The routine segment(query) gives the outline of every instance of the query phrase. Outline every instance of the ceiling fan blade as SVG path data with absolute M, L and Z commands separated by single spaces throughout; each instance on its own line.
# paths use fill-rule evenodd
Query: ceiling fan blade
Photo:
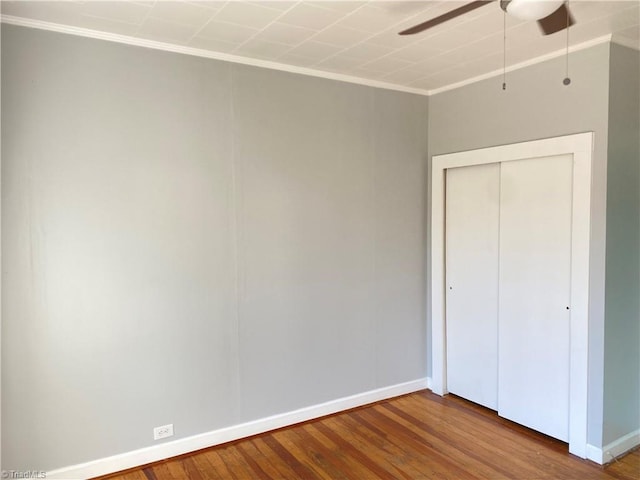
M 450 11 L 444 14 L 400 32 L 399 35 L 410 35 L 418 33 L 435 26 L 459 16 L 483 6 L 494 1 L 495 0 L 476 0 Z
M 544 18 L 537 21 L 544 35 L 549 35 L 560 31 L 567 28 L 575 23 L 575 22 L 567 6 L 563 3 L 556 11 Z

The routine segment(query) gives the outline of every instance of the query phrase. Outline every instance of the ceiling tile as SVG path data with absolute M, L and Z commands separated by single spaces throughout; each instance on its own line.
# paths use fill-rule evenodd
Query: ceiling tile
M 508 21 L 508 26 L 511 27 L 523 22 L 510 15 L 506 15 L 498 9 L 492 9 L 483 15 L 474 17 L 463 23 L 456 26 L 456 28 L 476 35 L 479 37 L 486 35 L 489 33 L 503 32 L 505 19 Z
M 343 71 L 348 71 L 358 67 L 363 63 L 362 61 L 354 58 L 341 55 L 336 55 L 325 60 L 315 65 L 314 64 L 314 68 L 334 70 Z
M 145 19 L 151 10 L 151 6 L 129 2 L 104 1 L 90 1 L 81 5 L 82 13 L 89 15 L 127 23 L 141 24 Z
M 584 23 L 604 17 L 619 11 L 627 9 L 638 2 L 635 0 L 626 0 L 622 1 L 610 0 L 604 1 L 572 1 L 569 6 L 571 12 L 577 22 L 577 24 Z
M 87 15 L 83 15 L 78 23 L 73 23 L 79 26 L 93 30 L 118 34 L 118 35 L 135 36 L 139 26 L 135 24 L 115 21 L 99 17 L 94 17 Z
M 489 37 L 486 37 L 480 40 L 447 52 L 446 54 L 447 60 L 457 64 L 465 63 L 485 56 L 503 52 L 504 48 L 503 43 L 503 36 L 500 34 L 495 34 Z
M 207 1 L 195 0 L 184 2 L 186 3 L 193 4 L 213 10 L 217 11 L 226 5 L 227 1 L 221 0 L 217 1 L 213 0 Z
M 500 6 L 499 1 L 495 0 L 493 2 L 471 11 L 464 14 L 460 17 L 465 21 L 469 21 L 468 20 L 475 17 L 482 16 L 490 12 L 498 12 L 499 15 L 503 15 L 503 11 Z M 468 1 L 456 2 L 450 2 L 447 0 L 443 2 L 443 8 L 446 12 L 461 5 L 465 5 L 469 3 Z
M 255 39 L 270 42 L 282 43 L 293 46 L 297 45 L 315 35 L 317 31 L 276 22 L 271 24 L 256 35 Z
M 566 37 L 550 36 L 545 36 L 539 35 L 538 39 L 527 44 L 520 44 L 517 46 L 511 45 L 507 42 L 506 60 L 508 65 L 513 65 L 536 58 L 537 57 L 566 48 Z
M 400 31 L 407 29 L 414 26 L 436 18 L 453 10 L 458 7 L 468 3 L 468 1 L 444 1 L 435 3 L 432 7 L 427 9 L 423 12 L 404 20 L 395 26 Z M 412 37 L 429 36 L 437 34 L 464 23 L 485 12 L 485 11 L 492 6 L 488 4 L 486 7 L 482 7 L 434 26 L 422 32 L 412 35 Z
M 338 52 L 341 48 L 336 46 L 322 43 L 311 40 L 306 42 L 291 50 L 291 53 L 311 58 L 316 58 L 318 61 Z
M 311 29 L 320 30 L 342 18 L 343 14 L 338 11 L 322 8 L 305 3 L 299 3 L 277 20 L 280 22 Z
M 345 27 L 349 27 L 358 30 L 364 31 L 373 34 L 386 30 L 396 22 L 390 15 L 383 10 L 366 5 L 338 22 L 338 25 Z
M 453 68 L 456 65 L 445 58 L 440 58 L 436 57 L 417 63 L 411 65 L 397 72 L 393 72 L 391 75 L 398 73 L 402 71 L 412 71 L 418 73 L 420 73 L 421 77 L 426 77 L 447 69 Z
M 270 8 L 263 7 L 259 5 L 235 1 L 236 2 L 230 2 L 217 13 L 215 17 L 216 21 L 232 23 L 259 29 L 263 28 L 275 20 L 278 16 L 283 15 L 281 11 Z
M 613 31 L 625 30 L 632 27 L 637 26 L 640 22 L 640 1 L 632 6 L 616 13 L 593 20 L 589 22 L 577 24 L 570 29 L 569 35 L 571 43 L 578 43 L 583 42 L 591 38 L 595 38 L 606 35 Z
M 289 9 L 294 6 L 298 2 L 294 1 L 267 0 L 255 0 L 257 1 L 246 2 L 249 3 L 259 5 L 263 7 L 271 8 L 276 10 L 285 11 Z
M 198 36 L 211 39 L 220 40 L 227 42 L 231 42 L 239 44 L 247 40 L 257 33 L 257 29 L 239 25 L 215 21 L 211 21 L 198 32 Z
M 393 79 L 400 79 L 407 78 L 401 82 L 407 84 L 419 79 L 431 76 L 441 71 L 452 68 L 452 63 L 445 61 L 441 61 L 437 59 L 431 59 L 431 60 L 414 64 L 391 73 L 384 77 L 390 81 Z
M 458 82 L 460 79 L 459 73 L 452 69 L 448 70 L 442 71 L 431 76 L 421 79 L 410 84 L 412 87 L 419 88 L 432 89 L 437 88 Z
M 443 72 L 441 77 L 438 73 L 430 78 L 440 78 L 441 82 L 444 80 L 444 85 L 442 84 L 439 86 L 449 85 L 469 80 L 492 71 L 476 66 L 472 66 L 462 65 L 449 71 Z M 496 90 L 497 89 L 501 88 L 503 81 L 503 77 L 496 78 L 495 76 L 493 79 Z M 508 73 L 507 75 L 507 85 L 508 83 Z
M 468 75 L 472 76 L 476 76 L 492 72 L 503 69 L 503 53 L 495 53 L 483 57 L 477 58 L 461 66 L 468 72 Z
M 434 46 L 432 42 L 426 41 L 422 41 L 394 51 L 394 57 L 411 62 L 418 62 L 442 53 L 442 51 Z
M 392 83 L 406 84 L 414 82 L 424 77 L 433 73 L 433 72 L 424 73 L 419 71 L 408 69 L 404 69 L 394 72 L 390 73 L 381 78 L 382 80 L 387 82 Z
M 70 4 L 66 4 L 61 2 L 36 2 L 14 1 L 1 1 L 2 15 L 7 15 L 35 19 L 55 23 L 81 25 L 81 13 Z
M 392 27 L 392 28 L 380 33 L 374 35 L 367 39 L 367 42 L 384 46 L 396 48 L 401 48 L 420 42 L 423 38 L 422 36 L 410 35 L 399 35 L 400 29 Z
M 229 53 L 239 46 L 234 42 L 225 42 L 227 41 L 213 39 L 197 36 L 190 39 L 188 46 L 199 49 L 214 51 L 214 52 Z
M 342 54 L 367 61 L 369 61 L 392 52 L 393 48 L 368 43 L 364 42 L 356 45 L 341 52 Z
M 507 36 L 506 41 L 507 45 L 507 49 L 525 47 L 547 41 L 550 39 L 555 39 L 557 35 L 546 36 L 542 35 L 539 28 L 535 22 L 526 22 L 507 31 Z
M 273 43 L 255 40 L 250 40 L 232 52 L 235 54 L 250 56 L 260 58 L 273 60 L 290 50 L 290 46 L 277 43 Z
M 377 60 L 364 64 L 359 68 L 375 71 L 383 72 L 387 74 L 411 65 L 411 63 L 409 62 L 397 59 L 392 56 L 387 56 Z
M 150 13 L 150 17 L 185 25 L 190 25 L 199 28 L 203 26 L 215 13 L 214 11 L 205 7 L 194 4 L 172 1 L 160 1 L 155 3 Z
M 288 52 L 278 58 L 278 61 L 288 64 L 296 66 L 305 67 L 311 67 L 318 60 L 300 55 L 293 54 Z
M 560 33 L 552 35 L 543 35 L 536 22 L 526 22 L 507 31 L 506 47 L 507 46 L 508 59 L 511 59 L 510 52 L 519 51 L 526 54 L 520 61 L 533 58 L 540 55 L 561 49 L 566 47 L 566 34 Z
M 395 18 L 398 20 L 409 17 L 413 17 L 420 14 L 423 14 L 434 7 L 436 2 L 418 1 L 406 1 L 399 0 L 395 1 L 378 1 L 370 2 L 369 6 L 383 10 L 389 17 Z
M 313 40 L 329 44 L 340 46 L 344 48 L 359 42 L 367 38 L 369 35 L 368 33 L 343 27 L 338 25 L 333 25 L 323 30 L 314 36 Z
M 471 42 L 478 40 L 478 34 L 467 31 L 458 27 L 439 32 L 441 33 L 435 35 L 426 37 L 424 43 L 442 51 L 446 51 L 454 49 Z
M 305 2 L 311 5 L 326 9 L 337 11 L 342 13 L 347 14 L 363 6 L 368 2 L 364 1 L 326 1 L 317 1 Z
M 136 36 L 156 41 L 180 44 L 186 44 L 196 31 L 194 27 L 171 22 L 156 18 L 148 18 L 138 30 Z

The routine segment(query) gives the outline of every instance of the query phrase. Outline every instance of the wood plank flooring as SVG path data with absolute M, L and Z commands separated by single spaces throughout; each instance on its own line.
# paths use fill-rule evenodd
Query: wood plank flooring
M 101 478 L 115 480 L 205 480 L 212 479 L 235 480 L 272 479 L 301 480 L 357 480 L 380 479 L 416 480 L 421 479 L 446 480 L 514 479 L 519 480 L 590 480 L 599 479 L 640 480 L 640 449 L 604 467 L 570 455 L 566 444 L 501 418 L 494 412 L 452 395 L 442 398 L 428 391 L 422 391 L 234 442 L 203 450 Z

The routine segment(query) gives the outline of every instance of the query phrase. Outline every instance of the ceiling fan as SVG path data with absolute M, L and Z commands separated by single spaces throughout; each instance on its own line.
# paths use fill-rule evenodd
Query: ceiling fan
M 549 35 L 567 28 L 575 23 L 564 0 L 500 0 L 500 7 L 508 14 L 524 20 L 536 20 L 542 31 L 543 35 Z M 498 0 L 476 0 L 427 21 L 400 32 L 399 35 L 412 35 L 423 31 Z

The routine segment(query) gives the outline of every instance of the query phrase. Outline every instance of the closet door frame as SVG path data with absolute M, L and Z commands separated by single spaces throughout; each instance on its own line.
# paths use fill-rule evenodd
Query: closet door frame
M 445 226 L 445 200 L 446 172 L 449 168 L 496 163 L 568 154 L 573 155 L 571 270 L 570 340 L 569 419 L 569 452 L 582 458 L 587 457 L 588 349 L 588 324 L 590 257 L 591 181 L 593 143 L 593 132 L 577 134 L 448 154 L 432 156 L 431 197 L 431 220 L 430 225 L 432 234 L 431 257 L 431 271 L 432 367 L 431 388 L 434 393 L 441 395 L 447 394 L 446 375 Z

